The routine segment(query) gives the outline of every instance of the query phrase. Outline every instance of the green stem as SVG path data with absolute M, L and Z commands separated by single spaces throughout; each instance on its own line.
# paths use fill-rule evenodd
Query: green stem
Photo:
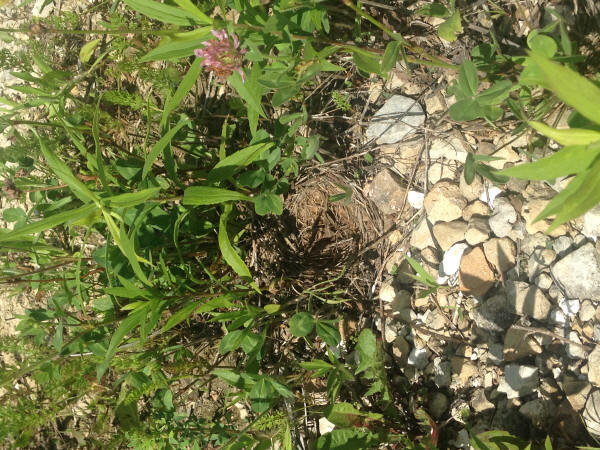
M 343 3 L 355 12 L 357 16 L 361 17 L 365 19 L 378 28 L 390 36 L 391 38 L 400 42 L 404 45 L 408 45 L 408 42 L 398 33 L 394 32 L 377 20 L 367 13 L 366 13 L 358 6 L 354 4 L 349 0 L 342 0 Z
M 151 34 L 161 36 L 169 35 L 173 33 L 173 30 L 146 30 L 134 29 L 114 30 L 102 29 L 80 30 L 75 30 L 44 28 L 37 28 L 35 26 L 28 28 L 0 28 L 0 32 L 10 33 L 41 34 L 45 33 L 52 34 L 79 35 L 90 35 L 94 34 L 103 35 L 120 35 L 133 34 L 140 35 Z

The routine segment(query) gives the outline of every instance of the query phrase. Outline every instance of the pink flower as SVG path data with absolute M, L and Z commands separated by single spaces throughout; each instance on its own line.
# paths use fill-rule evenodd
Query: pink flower
M 247 50 L 239 48 L 240 43 L 238 38 L 235 34 L 231 34 L 231 40 L 226 30 L 211 30 L 211 32 L 216 39 L 208 41 L 203 48 L 193 51 L 197 57 L 203 58 L 201 65 L 205 67 L 208 71 L 214 72 L 218 77 L 224 80 L 235 72 L 239 73 L 243 81 L 245 81 L 245 74 L 242 67 L 243 56 Z

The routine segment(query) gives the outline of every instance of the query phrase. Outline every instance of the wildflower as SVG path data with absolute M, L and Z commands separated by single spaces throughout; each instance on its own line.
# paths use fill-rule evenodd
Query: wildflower
M 216 39 L 208 41 L 203 48 L 194 50 L 197 57 L 204 58 L 201 64 L 209 71 L 213 72 L 220 78 L 224 80 L 235 72 L 239 73 L 243 81 L 245 81 L 245 74 L 242 68 L 242 58 L 247 50 L 239 48 L 240 43 L 238 37 L 232 33 L 230 37 L 225 30 L 211 30 L 211 32 Z

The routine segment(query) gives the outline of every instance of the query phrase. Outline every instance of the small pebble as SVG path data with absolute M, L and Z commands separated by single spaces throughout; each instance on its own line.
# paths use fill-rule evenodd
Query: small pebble
M 572 300 L 560 299 L 558 304 L 563 313 L 570 317 L 576 316 L 579 311 L 581 306 L 579 299 L 570 299 Z

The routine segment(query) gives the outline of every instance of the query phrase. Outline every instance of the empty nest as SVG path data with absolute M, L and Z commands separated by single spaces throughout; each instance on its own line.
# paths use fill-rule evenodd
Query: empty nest
M 374 261 L 378 254 L 376 244 L 383 230 L 383 221 L 377 208 L 342 170 L 329 168 L 311 168 L 309 173 L 298 178 L 290 190 L 284 204 L 284 213 L 280 216 L 271 216 L 260 219 L 255 228 L 252 264 L 256 272 L 268 278 L 278 277 L 313 283 L 339 277 L 356 286 L 373 281 L 376 269 Z M 338 197 L 346 191 L 352 195 L 342 199 Z

